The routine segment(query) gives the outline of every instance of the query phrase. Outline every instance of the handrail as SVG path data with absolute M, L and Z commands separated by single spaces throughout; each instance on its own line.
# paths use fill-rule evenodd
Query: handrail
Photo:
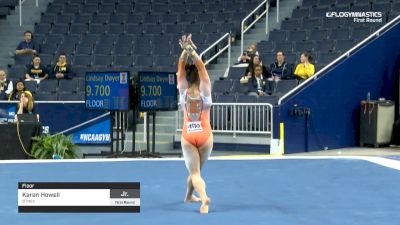
M 201 60 L 203 55 L 214 47 L 227 37 L 228 37 L 228 44 L 225 46 L 209 59 L 205 62 L 203 63 L 206 65 L 208 64 L 217 57 L 228 48 L 228 67 L 230 66 L 230 62 L 231 46 L 231 37 L 230 33 L 227 33 L 224 35 L 212 44 L 206 49 L 202 52 L 201 52 L 200 56 Z
M 280 105 L 284 99 L 296 92 L 303 87 L 314 80 L 315 80 L 322 74 L 329 69 L 338 62 L 345 58 L 349 57 L 353 52 L 357 50 L 363 45 L 367 42 L 374 38 L 376 36 L 380 36 L 380 33 L 388 27 L 397 22 L 400 20 L 400 15 L 385 25 L 369 36 L 349 50 L 324 67 L 319 71 L 297 86 L 281 97 L 278 101 L 278 105 Z
M 259 20 L 264 16 L 265 13 L 266 17 L 266 35 L 268 32 L 268 20 L 269 4 L 268 0 L 266 0 L 259 4 L 249 15 L 248 15 L 242 20 L 241 25 L 241 52 L 242 54 L 244 47 L 243 49 L 244 33 L 245 33 Z M 244 25 L 245 21 L 255 14 L 256 11 L 264 5 L 265 3 L 266 7 L 266 10 L 260 14 L 260 16 L 253 21 L 246 29 L 244 29 Z
M 22 26 L 22 4 L 27 0 L 19 0 L 19 25 Z M 38 7 L 39 3 L 37 2 L 40 0 L 36 0 L 35 6 Z
M 279 23 L 279 19 L 280 5 L 280 0 L 277 0 L 277 4 L 276 2 L 277 6 L 276 4 L 277 8 L 277 18 L 276 16 L 277 21 L 275 22 Z

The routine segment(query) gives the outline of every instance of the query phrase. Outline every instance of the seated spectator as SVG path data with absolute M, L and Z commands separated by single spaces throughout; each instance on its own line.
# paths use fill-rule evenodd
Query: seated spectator
M 238 62 L 235 64 L 249 64 L 251 60 L 252 57 L 256 55 L 258 56 L 259 54 L 256 48 L 256 44 L 251 44 L 247 49 L 247 50 L 243 52 L 241 56 L 238 57 Z
M 38 84 L 40 81 L 46 79 L 48 76 L 48 72 L 46 67 L 41 64 L 40 56 L 36 55 L 33 58 L 33 62 L 32 64 L 28 66 L 26 73 L 25 78 L 27 81 L 32 80 L 36 80 Z
M 54 77 L 57 79 L 72 79 L 72 77 L 71 66 L 67 64 L 67 59 L 65 54 L 63 53 L 62 52 L 59 56 L 57 64 L 54 67 L 52 72 Z
M 271 77 L 270 80 L 277 81 L 281 80 L 282 79 L 294 79 L 294 77 L 292 75 L 292 66 L 285 61 L 285 53 L 282 51 L 278 51 L 276 54 L 276 62 L 272 63 L 270 66 L 271 73 Z
M 16 84 L 14 89 L 11 93 L 8 98 L 9 101 L 16 101 L 20 99 L 20 95 L 25 91 L 26 91 L 24 82 L 23 80 L 19 80 Z
M 315 71 L 315 69 L 314 65 L 309 62 L 313 59 L 312 58 L 311 55 L 307 52 L 303 52 L 300 57 L 300 62 L 302 62 L 298 64 L 295 70 L 294 75 L 298 77 L 296 78 L 300 80 L 305 80 L 314 75 Z
M 10 93 L 12 93 L 13 89 L 13 85 L 12 81 L 8 80 L 7 79 L 7 75 L 4 70 L 0 70 L 0 100 L 6 100 Z
M 19 101 L 16 109 L 15 118 L 17 121 L 17 115 L 20 114 L 30 114 L 35 113 L 34 102 L 33 96 L 32 96 L 31 92 L 27 91 L 25 91 L 21 93 Z M 38 121 L 39 119 L 39 114 L 38 116 Z
M 262 73 L 263 73 L 263 69 L 261 65 L 257 65 L 254 70 L 254 74 L 248 81 L 248 85 L 249 95 L 253 95 L 258 96 L 266 95 L 265 91 L 266 87 L 266 82 L 265 78 Z
M 38 49 L 33 40 L 32 41 L 33 36 L 31 31 L 25 31 L 24 36 L 24 41 L 21 41 L 17 47 L 16 50 L 15 54 L 18 55 L 33 55 L 38 53 Z
M 254 76 L 255 67 L 257 66 L 261 66 L 262 68 L 262 73 L 266 79 L 270 77 L 270 74 L 267 68 L 263 65 L 261 60 L 259 56 L 255 55 L 256 56 L 253 56 L 246 70 L 245 75 L 245 76 L 241 78 L 240 82 L 243 83 L 247 83 L 250 78 Z

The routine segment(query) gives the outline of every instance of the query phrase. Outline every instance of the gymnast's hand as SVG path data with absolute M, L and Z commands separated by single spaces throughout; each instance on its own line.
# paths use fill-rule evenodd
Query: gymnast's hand
M 189 53 L 193 52 L 192 51 L 197 49 L 197 47 L 193 42 L 191 39 L 192 35 L 190 33 L 188 36 L 184 35 L 182 37 L 179 41 L 179 43 L 182 49 L 188 52 Z

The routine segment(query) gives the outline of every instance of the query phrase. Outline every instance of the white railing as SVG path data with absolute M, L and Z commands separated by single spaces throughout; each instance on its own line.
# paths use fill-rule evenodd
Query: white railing
M 213 131 L 213 133 L 227 133 L 236 136 L 236 134 L 261 134 L 272 135 L 273 129 L 272 116 L 273 118 L 273 105 L 266 103 L 213 103 L 212 107 L 210 110 L 210 120 Z M 180 106 L 176 116 L 176 131 L 181 133 L 183 124 L 183 113 Z
M 22 6 L 25 1 L 26 0 L 19 0 L 19 25 L 22 26 Z M 36 7 L 38 7 L 38 0 L 36 0 L 35 2 Z
M 212 49 L 218 44 L 224 40 L 224 39 L 228 38 L 228 44 L 221 49 L 219 49 L 219 51 L 209 59 L 204 62 L 205 65 L 209 64 L 209 63 L 221 54 L 227 49 L 228 49 L 228 68 L 230 65 L 231 45 L 231 35 L 228 33 L 222 36 L 222 37 L 212 44 L 200 54 L 200 58 L 202 59 L 203 55 Z
M 367 42 L 376 37 L 380 36 L 382 31 L 396 23 L 400 21 L 400 15 L 385 25 L 369 36 L 349 50 L 343 54 L 327 65 L 319 71 L 309 78 L 281 97 L 278 101 L 279 106 L 282 102 L 284 100 L 313 81 L 317 79 L 318 79 L 319 76 L 323 75 L 325 71 L 327 71 L 337 64 L 340 61 L 346 58 L 347 58 L 353 53 L 361 47 Z
M 266 31 L 266 35 L 268 32 L 268 20 L 269 4 L 268 0 L 265 0 L 258 6 L 248 15 L 242 20 L 241 25 L 241 53 L 243 53 L 244 49 L 243 42 L 244 44 L 244 34 L 259 20 L 265 15 L 266 17 L 266 21 L 265 25 Z M 257 12 L 260 8 L 264 6 L 264 4 L 266 9 L 250 24 L 245 28 L 244 25 L 247 20 Z

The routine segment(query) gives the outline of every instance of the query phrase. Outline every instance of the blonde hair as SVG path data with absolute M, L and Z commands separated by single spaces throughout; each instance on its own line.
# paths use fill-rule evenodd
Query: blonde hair
M 34 100 L 31 92 L 29 91 L 25 91 L 21 93 L 20 97 L 21 99 L 22 94 L 26 95 L 24 96 L 28 98 L 28 100 L 26 108 L 29 111 L 27 112 L 32 112 L 34 105 Z M 20 103 L 19 101 L 18 105 L 18 107 Z

